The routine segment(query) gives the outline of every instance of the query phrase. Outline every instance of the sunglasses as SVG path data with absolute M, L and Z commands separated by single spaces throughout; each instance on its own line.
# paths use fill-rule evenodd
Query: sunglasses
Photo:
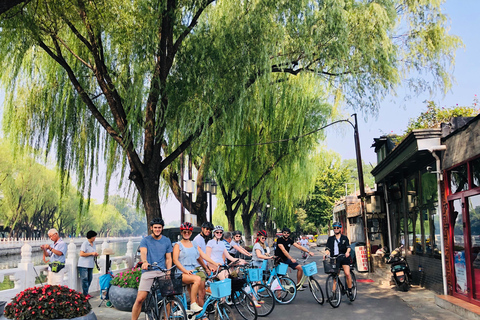
M 223 232 L 221 231 L 216 231 L 215 234 L 223 234 Z
M 287 235 L 291 234 L 288 232 L 283 232 L 283 234 Z
M 267 238 L 265 237 L 260 237 L 261 240 L 265 240 Z
M 341 229 L 341 227 L 333 227 L 333 229 Z
M 237 237 L 240 238 L 242 236 L 239 235 L 234 236 L 237 238 Z
M 186 233 L 192 233 L 192 231 L 190 230 L 184 230 L 181 232 Z

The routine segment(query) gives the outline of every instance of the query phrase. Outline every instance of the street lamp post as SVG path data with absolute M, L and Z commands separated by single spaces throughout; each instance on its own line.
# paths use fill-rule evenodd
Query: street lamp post
M 216 195 L 217 193 L 217 185 L 215 181 L 208 178 L 207 178 L 204 183 L 204 192 L 205 192 L 209 194 L 209 205 L 208 203 L 209 209 L 209 222 L 213 223 L 212 221 L 213 217 L 212 212 L 212 195 Z

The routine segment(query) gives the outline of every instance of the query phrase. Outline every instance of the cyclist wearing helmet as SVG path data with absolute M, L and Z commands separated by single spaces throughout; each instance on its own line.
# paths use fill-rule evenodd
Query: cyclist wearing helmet
M 214 228 L 212 223 L 208 222 L 204 222 L 202 225 L 201 232 L 196 236 L 192 242 L 196 245 L 200 252 L 206 253 L 206 245 L 208 241 L 212 238 L 212 229 Z M 204 261 L 205 265 L 208 262 Z
M 156 262 L 158 266 L 163 269 L 167 269 L 172 267 L 172 258 L 171 254 L 172 250 L 172 245 L 170 239 L 162 236 L 164 221 L 159 218 L 154 218 L 150 223 L 151 234 L 140 241 L 140 249 L 142 264 L 142 276 L 141 276 L 138 290 L 137 297 L 132 309 L 132 320 L 136 320 L 140 314 L 142 305 L 147 296 L 153 282 L 154 278 L 164 275 L 164 273 L 158 270 L 152 270 L 148 271 L 148 266 Z
M 282 229 L 283 237 L 279 237 L 277 240 L 277 247 L 275 251 L 275 256 L 277 256 L 280 261 L 286 264 L 291 268 L 297 270 L 297 283 L 300 282 L 303 275 L 303 271 L 301 266 L 296 261 L 289 253 L 291 246 L 295 247 L 302 251 L 306 252 L 312 256 L 315 255 L 307 249 L 301 246 L 292 239 L 289 236 L 291 232 L 289 228 L 285 227 Z M 303 287 L 297 285 L 297 291 L 303 291 Z
M 233 232 L 233 238 L 231 242 L 230 243 L 231 248 L 229 252 L 231 255 L 237 258 L 240 258 L 240 254 L 242 254 L 251 257 L 252 255 L 240 245 L 240 241 L 242 240 L 242 233 L 238 230 Z
M 199 270 L 201 265 L 206 270 L 206 266 L 203 259 L 204 259 L 213 264 L 215 264 L 204 252 L 200 253 L 198 249 L 190 240 L 193 229 L 192 223 L 186 222 L 180 226 L 182 240 L 176 243 L 173 249 L 173 261 L 177 267 L 177 273 L 182 273 L 182 283 L 191 285 L 190 296 L 190 310 L 196 313 L 202 311 L 203 302 L 203 298 L 205 294 L 205 286 L 206 274 Z M 197 305 L 197 292 L 201 298 Z
M 350 273 L 350 266 L 351 262 L 350 253 L 351 249 L 348 237 L 341 234 L 342 224 L 339 222 L 334 222 L 333 225 L 334 235 L 329 237 L 327 240 L 326 249 L 326 254 L 324 257 L 325 260 L 327 256 L 337 257 L 340 253 L 346 255 L 337 259 L 337 264 L 341 265 L 344 271 L 347 281 L 347 290 L 351 291 L 352 285 L 352 281 Z
M 222 226 L 216 226 L 213 230 L 214 239 L 208 241 L 206 251 L 207 255 L 217 264 L 223 264 L 226 258 L 227 259 L 233 262 L 240 260 L 233 257 L 229 254 L 222 239 L 224 230 Z M 227 273 L 226 269 L 218 274 L 219 279 L 221 280 L 225 279 Z M 217 266 L 209 264 L 210 269 L 213 269 Z
M 273 259 L 274 257 L 269 255 L 266 251 L 266 246 L 265 242 L 267 237 L 267 232 L 264 230 L 262 230 L 257 233 L 257 238 L 255 242 L 255 244 L 252 251 L 252 256 L 253 266 L 258 267 L 258 268 L 262 267 L 263 261 L 266 259 Z

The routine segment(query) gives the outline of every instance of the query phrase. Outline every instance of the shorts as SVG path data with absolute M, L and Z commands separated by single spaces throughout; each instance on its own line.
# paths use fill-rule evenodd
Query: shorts
M 153 283 L 154 279 L 154 278 L 164 276 L 165 274 L 164 272 L 156 270 L 152 270 L 154 271 L 147 271 L 142 273 L 139 284 L 138 291 L 144 291 L 149 292 Z
M 194 270 L 198 272 L 194 273 L 196 275 L 200 277 L 203 282 L 205 282 L 207 278 L 207 276 L 205 272 L 202 267 L 198 266 L 200 267 L 196 267 Z
M 352 261 L 350 255 L 349 257 L 343 256 L 337 258 L 337 264 L 340 266 L 347 265 L 351 265 Z
M 287 264 L 290 268 L 295 269 L 299 264 L 295 262 L 294 264 L 290 259 L 286 259 L 288 260 L 283 261 L 283 263 Z

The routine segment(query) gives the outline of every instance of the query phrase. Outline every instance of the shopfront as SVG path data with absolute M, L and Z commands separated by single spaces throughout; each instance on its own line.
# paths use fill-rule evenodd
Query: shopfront
M 461 130 L 445 138 L 444 142 L 447 147 L 444 157 L 445 177 L 445 190 L 447 205 L 445 214 L 449 225 L 448 261 L 449 275 L 448 281 L 450 294 L 480 306 L 480 170 L 480 145 L 475 138 L 480 134 L 480 126 L 477 119 L 470 123 Z

